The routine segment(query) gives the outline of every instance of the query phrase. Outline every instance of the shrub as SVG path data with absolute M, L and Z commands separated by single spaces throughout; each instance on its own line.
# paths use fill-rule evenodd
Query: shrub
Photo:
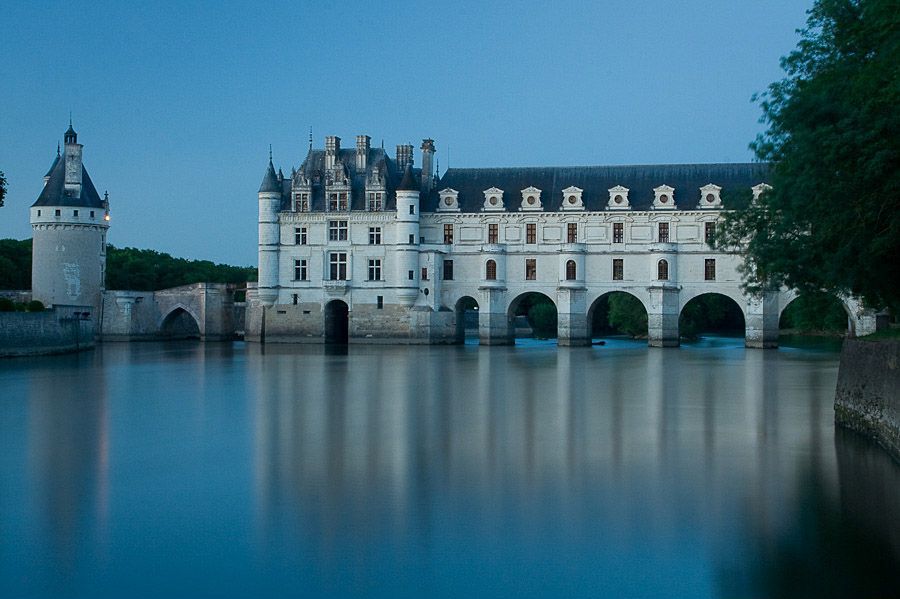
M 0 312 L 11 312 L 15 311 L 15 305 L 13 301 L 8 298 L 0 297 Z
M 38 300 L 33 300 L 28 302 L 26 306 L 26 311 L 31 312 L 41 312 L 45 310 L 44 304 Z

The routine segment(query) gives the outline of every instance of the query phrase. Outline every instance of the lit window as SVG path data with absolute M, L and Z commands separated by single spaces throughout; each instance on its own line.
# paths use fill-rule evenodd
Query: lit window
M 577 279 L 577 271 L 576 264 L 574 260 L 568 260 L 566 263 L 566 280 L 573 281 Z
M 668 263 L 665 259 L 658 261 L 658 280 L 664 281 L 668 279 Z
M 306 259 L 294 259 L 294 280 L 299 281 L 304 281 L 308 280 L 308 263 Z
M 488 224 L 488 243 L 494 244 L 498 242 L 498 236 L 499 224 Z
M 705 275 L 705 280 L 711 281 L 716 279 L 716 263 L 715 259 L 705 259 L 705 267 L 704 271 Z
M 368 281 L 382 281 L 382 263 L 381 259 L 368 259 Z
M 493 260 L 488 260 L 486 264 L 485 275 L 486 280 L 496 280 L 497 276 L 497 271 L 496 262 Z
M 669 242 L 669 223 L 665 222 L 658 223 L 658 242 L 665 243 Z
M 454 276 L 453 269 L 453 260 L 443 260 L 443 280 L 453 280 Z
M 623 259 L 613 259 L 613 280 L 624 280 L 624 272 Z
M 613 243 L 623 243 L 624 239 L 624 223 L 613 223 Z
M 536 280 L 536 259 L 526 259 L 525 264 L 525 280 Z
M 528 223 L 530 224 L 526 224 L 526 244 L 536 244 L 536 224 L 532 223 Z
M 444 244 L 453 244 L 453 224 L 444 224 L 443 230 L 444 236 Z
M 382 227 L 369 227 L 369 245 L 378 245 L 382 244 Z
M 347 252 L 333 252 L 329 254 L 330 280 L 347 280 Z
M 567 243 L 577 243 L 577 223 L 568 223 L 567 228 Z
M 348 238 L 348 223 L 344 220 L 338 220 L 334 221 L 329 221 L 329 241 L 346 241 Z

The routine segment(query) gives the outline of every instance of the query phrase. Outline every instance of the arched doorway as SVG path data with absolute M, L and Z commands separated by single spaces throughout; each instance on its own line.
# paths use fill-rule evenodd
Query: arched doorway
M 167 339 L 201 339 L 201 334 L 198 322 L 188 311 L 181 307 L 177 307 L 170 312 L 163 320 L 160 326 L 159 335 Z
M 470 296 L 462 296 L 456 303 L 455 307 L 456 339 L 456 343 L 460 344 L 464 344 L 467 339 L 478 339 L 478 315 L 479 306 L 476 300 Z
M 648 315 L 643 303 L 639 298 L 627 292 L 621 291 L 614 291 L 599 296 L 592 304 L 588 311 L 587 321 L 589 337 L 592 339 L 610 336 L 626 336 L 636 339 L 646 338 L 648 331 Z
M 348 343 L 349 333 L 349 307 L 343 300 L 332 300 L 325 305 L 325 342 L 333 344 L 344 344 Z
M 679 316 L 679 336 L 683 339 L 690 340 L 696 340 L 702 336 L 711 334 L 716 336 L 731 337 L 745 337 L 746 331 L 746 322 L 743 310 L 736 300 L 726 295 L 712 292 L 698 295 L 687 302 L 681 310 Z
M 789 333 L 840 334 L 846 334 L 848 329 L 848 310 L 842 301 L 833 295 L 821 292 L 807 292 L 799 295 L 788 303 L 781 312 L 779 320 L 779 330 Z
M 518 338 L 557 339 L 558 312 L 555 302 L 548 295 L 538 292 L 527 292 L 518 296 L 511 302 L 507 312 L 509 327 L 509 335 L 510 341 Z

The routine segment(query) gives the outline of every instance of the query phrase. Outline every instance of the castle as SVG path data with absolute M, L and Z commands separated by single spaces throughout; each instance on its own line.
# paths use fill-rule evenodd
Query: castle
M 637 296 L 648 312 L 650 346 L 671 346 L 679 344 L 678 318 L 688 300 L 709 292 L 731 297 L 744 313 L 747 346 L 770 347 L 777 344 L 779 313 L 794 296 L 784 291 L 757 298 L 742 292 L 739 270 L 742 256 L 717 249 L 709 243 L 724 210 L 750 202 L 767 188 L 768 165 L 755 163 L 592 167 L 452 168 L 440 175 L 434 170 L 435 143 L 425 138 L 421 146 L 421 169 L 414 166 L 413 145 L 398 145 L 393 157 L 370 143 L 370 136 L 358 135 L 355 148 L 342 148 L 340 137 L 326 136 L 324 149 L 310 149 L 303 163 L 287 177 L 270 160 L 259 190 L 259 283 L 249 296 L 246 338 L 271 342 L 329 342 L 461 343 L 466 307 L 477 305 L 478 334 L 481 344 L 513 343 L 516 307 L 528 293 L 542 293 L 552 300 L 558 310 L 558 341 L 560 345 L 590 344 L 593 315 L 600 299 L 616 290 Z

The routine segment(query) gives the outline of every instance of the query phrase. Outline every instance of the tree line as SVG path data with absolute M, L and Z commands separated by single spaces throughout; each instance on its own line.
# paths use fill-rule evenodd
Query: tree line
M 200 282 L 227 283 L 242 286 L 248 281 L 257 281 L 257 269 L 253 267 L 243 267 L 217 263 L 205 260 L 192 260 L 174 257 L 169 254 L 153 250 L 128 247 L 120 249 L 108 244 L 107 248 L 106 289 L 121 289 L 141 291 L 153 291 Z M 26 240 L 2 239 L 0 243 L 0 289 L 11 290 L 31 290 L 32 241 Z

